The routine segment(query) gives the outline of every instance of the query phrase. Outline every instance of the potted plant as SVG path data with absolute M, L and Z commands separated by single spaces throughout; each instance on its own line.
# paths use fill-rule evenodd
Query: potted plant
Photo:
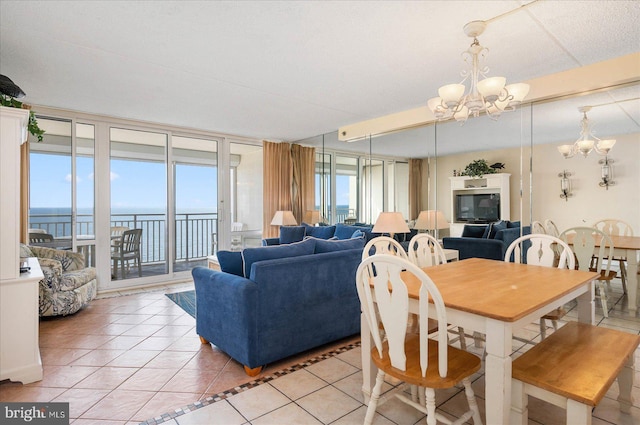
M 461 175 L 466 176 L 477 178 L 481 178 L 484 174 L 492 174 L 496 172 L 496 170 L 490 167 L 487 162 L 483 159 L 479 159 L 471 162 L 466 166 Z
M 45 131 L 39 128 L 34 112 L 32 112 L 30 106 L 16 99 L 25 95 L 25 93 L 7 77 L 3 75 L 0 75 L 0 105 L 7 107 L 21 108 L 29 110 L 29 117 L 27 129 L 33 136 L 37 137 L 38 142 L 42 142 Z

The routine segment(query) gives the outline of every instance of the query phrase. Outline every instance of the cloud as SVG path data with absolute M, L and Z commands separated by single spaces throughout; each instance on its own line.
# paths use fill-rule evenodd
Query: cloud
M 71 174 L 67 174 L 65 177 L 65 181 L 70 183 L 72 181 L 72 177 Z M 76 176 L 76 183 L 78 183 L 82 182 L 82 179 L 78 176 Z
M 117 173 L 113 172 L 110 172 L 110 180 L 113 181 L 119 178 L 120 177 Z
M 88 176 L 89 181 L 90 180 L 94 180 L 94 173 L 90 173 Z

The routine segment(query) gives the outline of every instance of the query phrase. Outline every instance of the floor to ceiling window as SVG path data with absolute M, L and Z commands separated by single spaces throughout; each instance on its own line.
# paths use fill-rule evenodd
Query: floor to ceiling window
M 113 263 L 112 280 L 119 280 L 164 274 L 168 274 L 167 257 L 167 134 L 111 127 L 110 133 L 111 228 L 121 228 L 120 232 L 112 231 L 113 238 L 111 259 Z M 141 233 L 130 237 L 135 241 L 127 244 L 128 231 Z M 126 262 L 121 256 L 127 257 Z

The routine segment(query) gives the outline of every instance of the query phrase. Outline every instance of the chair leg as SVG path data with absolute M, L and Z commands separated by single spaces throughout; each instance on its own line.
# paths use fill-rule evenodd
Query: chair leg
M 140 256 L 139 255 L 136 259 L 138 270 L 139 277 L 142 277 L 141 266 Z
M 425 392 L 426 404 L 427 414 L 426 421 L 428 425 L 436 425 L 437 423 L 436 415 L 435 392 L 434 388 L 425 388 Z
M 546 337 L 546 322 L 544 318 L 541 318 L 540 321 L 540 327 L 541 341 L 545 339 Z
M 381 390 L 384 380 L 385 373 L 379 369 L 376 378 L 376 382 L 373 389 L 370 397 L 368 406 L 364 422 L 365 425 L 370 425 L 372 423 L 380 396 Z
M 461 349 L 463 350 L 467 350 L 466 341 L 464 328 L 460 327 L 457 327 L 457 331 L 460 343 Z
M 623 293 L 627 295 L 627 288 L 626 284 L 627 278 L 627 272 L 626 265 L 624 260 L 620 259 L 619 262 L 619 266 L 621 274 L 621 278 L 623 289 Z
M 462 382 L 465 388 L 465 394 L 468 402 L 469 408 L 473 413 L 473 421 L 474 425 L 482 425 L 482 421 L 479 409 L 475 395 L 470 382 L 469 378 L 463 378 Z
M 600 294 L 601 305 L 603 310 L 603 314 L 605 318 L 608 318 L 607 297 L 604 284 L 602 281 L 598 281 L 598 285 Z

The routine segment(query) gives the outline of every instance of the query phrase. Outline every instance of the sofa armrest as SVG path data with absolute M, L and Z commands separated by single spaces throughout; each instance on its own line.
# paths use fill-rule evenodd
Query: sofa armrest
M 280 241 L 279 237 L 275 237 L 271 238 L 266 238 L 262 239 L 262 246 L 269 246 L 280 245 Z
M 245 365 L 252 367 L 260 366 L 250 364 L 246 354 L 251 351 L 246 345 L 257 339 L 257 334 L 259 330 L 257 320 L 258 304 L 258 286 L 250 280 L 239 276 L 202 267 L 195 267 L 192 271 L 196 295 L 196 333 L 203 338 L 217 346 L 232 357 Z
M 459 253 L 459 259 L 462 260 L 469 258 L 482 258 L 498 260 L 503 260 L 505 248 L 503 242 L 499 240 L 468 237 L 445 237 L 443 240 L 443 246 L 447 249 L 456 249 Z

